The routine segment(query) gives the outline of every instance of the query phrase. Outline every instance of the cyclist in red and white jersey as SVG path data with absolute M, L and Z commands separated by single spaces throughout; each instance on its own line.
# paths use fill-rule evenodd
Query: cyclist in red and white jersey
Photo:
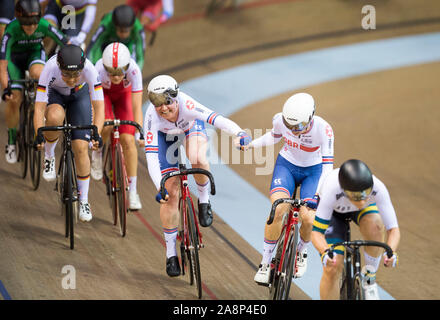
M 356 159 L 350 159 L 343 163 L 340 168 L 333 170 L 326 178 L 319 191 L 320 198 L 316 213 L 315 220 L 313 224 L 312 239 L 313 244 L 320 254 L 323 265 L 323 273 L 320 284 L 320 299 L 339 299 L 339 281 L 343 267 L 344 255 L 344 247 L 336 247 L 335 254 L 331 259 L 328 254 L 328 248 L 329 244 L 345 241 L 346 228 L 345 217 L 350 216 L 355 224 L 357 224 L 363 239 L 383 242 L 384 234 L 383 226 L 385 226 L 387 237 L 387 243 L 394 252 L 393 257 L 389 258 L 384 254 L 384 266 L 389 267 L 396 267 L 398 258 L 395 252 L 400 241 L 400 232 L 396 215 L 389 193 L 383 182 L 373 175 L 365 163 Z M 366 246 L 364 252 L 364 265 L 369 265 L 369 278 L 374 279 L 381 260 L 381 248 L 370 246 Z M 378 299 L 377 290 L 374 298 Z
M 143 122 L 142 117 L 142 76 L 141 71 L 135 60 L 130 57 L 130 53 L 127 47 L 123 43 L 115 42 L 108 45 L 104 50 L 102 59 L 98 60 L 95 66 L 100 76 L 104 92 L 105 110 L 105 119 L 110 120 L 116 118 L 122 120 L 129 120 L 134 121 L 142 126 Z M 119 127 L 121 145 L 122 145 L 126 163 L 127 174 L 129 178 L 129 208 L 132 210 L 138 210 L 142 207 L 139 196 L 137 192 L 137 175 L 138 155 L 135 140 L 143 147 L 143 141 L 139 141 L 139 134 L 133 126 L 125 125 Z M 103 175 L 102 160 L 102 149 L 92 152 L 92 158 L 91 175 L 96 180 L 101 180 Z M 102 135 L 104 141 L 106 141 L 110 135 L 111 127 L 104 127 Z
M 42 126 L 62 126 L 65 119 L 68 124 L 80 126 L 93 124 L 97 126 L 98 132 L 92 137 L 90 130 L 73 130 L 72 135 L 72 146 L 75 157 L 76 170 L 79 195 L 79 217 L 81 221 L 89 221 L 93 218 L 88 201 L 88 196 L 90 177 L 90 161 L 88 151 L 90 140 L 95 148 L 102 144 L 102 139 L 99 135 L 102 131 L 104 120 L 104 100 L 102 88 L 98 73 L 91 62 L 86 58 L 82 49 L 74 45 L 66 45 L 46 63 L 40 76 L 36 94 L 34 120 L 35 132 Z M 37 136 L 36 141 L 40 149 L 44 144 L 45 154 L 43 177 L 47 182 L 56 180 L 55 161 L 55 149 L 60 133 L 59 131 L 45 131 L 44 136 Z
M 300 231 L 300 239 L 298 245 L 297 270 L 296 277 L 301 277 L 307 269 L 307 246 L 310 240 L 317 200 L 316 193 L 325 176 L 333 169 L 334 146 L 334 137 L 332 127 L 323 119 L 315 114 L 315 103 L 313 97 L 306 93 L 297 93 L 290 97 L 283 106 L 283 112 L 275 115 L 273 119 L 273 127 L 272 131 L 253 141 L 249 146 L 254 148 L 271 145 L 283 140 L 284 145 L 278 156 L 273 173 L 270 191 L 270 199 L 273 204 L 277 199 L 293 197 L 294 189 L 300 185 L 300 198 L 308 203 L 300 209 L 301 226 Z M 281 232 L 283 215 L 286 211 L 286 206 L 280 205 L 277 209 L 273 223 L 265 226 L 265 232 L 263 246 L 263 255 L 260 267 L 254 279 L 258 284 L 265 284 L 269 282 L 272 254 Z
M 164 23 L 173 16 L 174 11 L 174 7 L 173 0 L 127 0 L 127 5 L 131 6 L 134 10 L 145 30 L 151 32 L 155 31 L 160 25 Z
M 187 157 L 193 168 L 201 168 L 209 171 L 209 164 L 206 159 L 207 145 L 207 135 L 205 130 L 204 123 L 208 123 L 228 133 L 237 137 L 234 141 L 236 145 L 247 145 L 251 139 L 236 123 L 220 115 L 206 107 L 188 95 L 180 91 L 176 80 L 167 75 L 161 75 L 152 79 L 148 86 L 148 95 L 151 102 L 148 107 L 144 119 L 144 134 L 146 141 L 145 148 L 149 174 L 158 192 L 156 200 L 161 203 L 160 213 L 166 244 L 166 271 L 169 276 L 177 276 L 181 273 L 176 250 L 176 241 L 179 218 L 178 210 L 179 190 L 178 177 L 173 177 L 166 181 L 166 196 L 164 200 L 159 192 L 162 175 L 174 171 L 178 171 L 178 151 L 180 143 L 185 143 Z M 208 178 L 203 175 L 194 175 L 196 182 L 199 196 L 198 209 L 199 222 L 202 227 L 209 227 L 212 223 L 213 217 L 209 197 L 210 183 Z

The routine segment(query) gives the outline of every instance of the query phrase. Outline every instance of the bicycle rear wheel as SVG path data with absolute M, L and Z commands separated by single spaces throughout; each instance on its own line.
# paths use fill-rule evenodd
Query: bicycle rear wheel
M 128 208 L 126 190 L 127 192 L 127 178 L 124 169 L 124 160 L 122 150 L 122 146 L 117 143 L 115 152 L 116 180 L 116 188 L 118 209 L 119 223 L 119 227 L 121 236 L 124 237 L 126 234 L 126 216 Z
M 33 110 L 29 112 L 28 125 L 28 137 L 27 141 L 29 142 L 28 146 L 29 160 L 29 166 L 33 189 L 36 190 L 38 189 L 40 181 L 41 161 L 41 151 L 40 151 L 33 147 L 34 130 L 34 126 L 33 121 L 34 112 Z
M 187 211 L 186 209 L 188 229 L 189 241 L 189 255 L 190 279 L 193 277 L 196 283 L 196 290 L 198 298 L 201 299 L 202 295 L 202 291 L 201 274 L 199 258 L 199 242 L 194 216 L 194 210 L 191 202 L 189 198 L 186 199 Z M 192 280 L 189 281 L 192 285 Z

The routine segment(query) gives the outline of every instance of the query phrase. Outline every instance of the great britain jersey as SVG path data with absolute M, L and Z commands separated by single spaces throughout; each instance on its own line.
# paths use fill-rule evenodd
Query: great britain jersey
M 318 207 L 316 212 L 313 230 L 323 233 L 328 227 L 334 211 L 344 214 L 359 211 L 359 210 L 345 195 L 339 183 L 338 176 L 340 168 L 336 168 L 325 179 L 319 191 L 320 199 Z M 373 187 L 372 192 L 365 205 L 365 208 L 371 205 L 377 206 L 378 211 L 387 230 L 398 227 L 396 214 L 390 198 L 389 192 L 383 182 L 373 175 Z
M 234 122 L 222 116 L 201 104 L 191 97 L 183 92 L 179 92 L 177 99 L 179 112 L 177 122 L 171 122 L 165 119 L 158 114 L 154 105 L 150 103 L 145 114 L 144 121 L 144 135 L 146 143 L 145 149 L 149 173 L 157 189 L 160 187 L 161 174 L 158 156 L 159 150 L 158 137 L 159 131 L 168 134 L 178 134 L 187 133 L 196 124 L 196 120 L 204 121 L 223 131 L 236 136 L 242 129 Z M 161 152 L 166 152 L 166 150 L 161 150 Z
M 92 101 L 104 100 L 101 82 L 97 71 L 92 63 L 87 58 L 78 83 L 75 87 L 69 87 L 62 78 L 61 71 L 57 63 L 57 55 L 55 55 L 50 58 L 44 67 L 39 79 L 37 89 L 36 102 L 48 102 L 48 95 L 50 90 L 56 90 L 60 95 L 68 96 L 83 87 L 87 82 L 89 89 L 90 97 Z

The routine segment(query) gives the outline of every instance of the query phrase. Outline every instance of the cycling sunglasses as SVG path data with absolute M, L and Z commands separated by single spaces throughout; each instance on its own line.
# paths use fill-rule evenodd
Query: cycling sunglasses
M 174 99 L 168 94 L 166 92 L 158 94 L 157 93 L 149 92 L 148 97 L 149 95 L 149 99 L 153 105 L 157 108 L 162 106 L 163 105 L 171 105 L 174 101 Z
M 129 63 L 128 65 L 122 68 L 116 68 L 108 67 L 104 65 L 104 68 L 109 75 L 112 76 L 121 76 L 125 75 L 127 70 L 128 70 L 129 66 Z
M 309 126 L 310 122 L 300 122 L 299 124 L 293 125 L 289 124 L 283 117 L 283 122 L 286 127 L 290 130 L 294 132 L 300 132 L 305 130 Z
M 38 25 L 40 21 L 41 16 L 39 15 L 33 15 L 35 16 L 17 17 L 17 19 L 21 25 Z
M 362 191 L 352 191 L 344 190 L 344 193 L 350 200 L 355 201 L 360 201 L 365 200 L 370 196 L 372 191 L 372 187 Z
M 83 70 L 61 70 L 61 73 L 63 77 L 70 78 L 75 78 L 80 76 L 82 71 Z

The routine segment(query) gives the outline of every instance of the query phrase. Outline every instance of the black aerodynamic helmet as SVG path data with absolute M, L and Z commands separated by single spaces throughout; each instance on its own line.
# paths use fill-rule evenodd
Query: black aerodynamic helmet
M 38 24 L 41 17 L 41 8 L 40 4 L 38 0 L 18 0 L 15 6 L 15 15 L 21 24 L 25 25 L 34 24 Z
M 60 49 L 57 55 L 57 61 L 59 66 L 61 70 L 72 71 L 79 71 L 83 69 L 85 64 L 85 56 L 83 50 L 79 46 L 68 44 Z
M 347 191 L 358 192 L 365 191 L 373 187 L 373 178 L 372 174 L 370 170 L 366 164 L 360 160 L 354 159 L 350 159 L 343 163 L 339 171 L 339 182 L 342 189 Z
M 113 10 L 112 19 L 113 22 L 116 27 L 127 28 L 129 28 L 133 26 L 135 22 L 136 16 L 134 11 L 132 7 L 128 5 L 120 5 Z

